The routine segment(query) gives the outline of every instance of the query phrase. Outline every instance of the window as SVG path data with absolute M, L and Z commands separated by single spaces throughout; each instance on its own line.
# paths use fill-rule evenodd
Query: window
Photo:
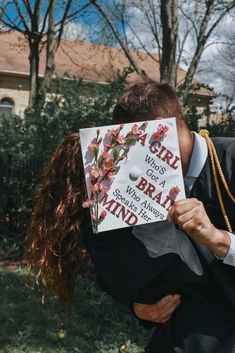
M 11 114 L 13 111 L 14 104 L 13 100 L 12 100 L 9 98 L 2 98 L 0 101 L 0 113 L 4 113 Z

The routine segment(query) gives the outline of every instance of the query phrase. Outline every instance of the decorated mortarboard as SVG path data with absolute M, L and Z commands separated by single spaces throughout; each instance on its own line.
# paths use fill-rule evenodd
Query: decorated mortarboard
M 90 208 L 94 234 L 110 230 L 166 220 L 169 209 L 175 201 L 185 198 L 184 186 L 175 117 L 166 119 L 154 120 L 146 122 L 131 123 L 93 128 L 80 129 L 80 136 L 87 192 L 87 199 L 83 201 L 83 208 Z

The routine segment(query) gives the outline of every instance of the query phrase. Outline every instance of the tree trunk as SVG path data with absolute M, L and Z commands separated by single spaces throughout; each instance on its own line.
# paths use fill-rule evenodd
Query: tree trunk
M 161 0 L 161 20 L 163 36 L 162 41 L 162 58 L 160 68 L 160 78 L 161 82 L 165 82 L 169 84 L 173 87 L 177 86 L 176 85 L 176 48 L 178 29 L 178 0 Z
M 36 104 L 38 103 L 39 99 L 39 43 L 36 39 L 32 39 L 29 44 L 30 50 L 29 60 L 30 64 L 30 85 L 29 104 L 28 103 L 30 109 L 31 108 Z
M 46 95 L 51 85 L 51 83 L 55 68 L 55 55 L 57 48 L 57 39 L 55 29 L 55 0 L 52 0 L 49 14 L 48 33 L 47 37 L 46 58 L 46 65 L 44 77 L 42 85 L 42 100 L 44 96 L 44 100 Z

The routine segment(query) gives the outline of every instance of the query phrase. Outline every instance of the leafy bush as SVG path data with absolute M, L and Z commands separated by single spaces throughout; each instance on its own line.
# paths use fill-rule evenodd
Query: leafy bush
M 235 137 L 235 121 L 234 117 L 230 115 L 227 119 L 223 121 L 219 124 L 214 123 L 210 125 L 206 125 L 205 128 L 210 132 L 210 136 L 214 136 Z
M 34 111 L 26 113 L 25 122 L 28 135 L 33 143 L 33 153 L 40 156 L 49 157 L 51 153 L 62 139 L 70 133 L 78 131 L 81 127 L 86 126 L 91 122 L 98 126 L 111 123 L 111 111 L 117 97 L 122 89 L 122 84 L 119 82 L 111 82 L 106 85 L 94 85 L 83 83 L 83 80 L 65 80 L 59 79 L 57 85 L 57 95 L 52 96 L 43 108 L 37 106 Z
M 94 122 L 97 126 L 111 123 L 111 111 L 116 99 L 122 89 L 122 82 L 111 82 L 104 85 L 93 85 L 85 83 L 81 80 L 68 79 L 66 80 L 58 80 L 57 87 L 57 95 L 52 96 L 43 107 L 38 106 L 32 111 L 26 112 L 24 118 L 18 116 L 0 115 L 0 156 L 1 166 L 0 176 L 1 180 L 0 187 L 0 221 L 1 233 L 12 232 L 18 232 L 23 233 L 30 219 L 32 208 L 32 204 L 37 187 L 40 183 L 44 167 L 56 147 L 69 133 L 78 131 L 80 127 L 85 126 L 90 122 Z
M 199 119 L 203 117 L 201 116 L 203 115 L 199 114 L 198 115 L 197 108 L 194 106 L 190 107 L 187 107 L 187 111 L 186 112 L 185 117 L 187 124 L 188 128 L 192 131 L 198 132 L 199 128 Z
M 207 108 L 203 113 L 198 113 L 196 108 L 197 107 L 193 106 L 191 107 L 187 107 L 185 118 L 188 126 L 191 131 L 193 131 L 197 132 L 201 129 L 207 129 L 209 132 L 211 137 L 221 136 L 222 137 L 234 137 L 235 135 L 235 117 L 232 115 L 228 114 L 224 120 L 219 123 L 211 122 L 213 123 L 207 123 L 203 126 L 199 127 L 199 123 L 200 119 L 210 116 L 210 112 Z

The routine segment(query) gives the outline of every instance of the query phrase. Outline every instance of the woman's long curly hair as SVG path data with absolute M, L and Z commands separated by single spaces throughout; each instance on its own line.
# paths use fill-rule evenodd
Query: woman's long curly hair
M 48 293 L 58 296 L 59 300 L 66 306 L 71 306 L 74 289 L 75 278 L 79 265 L 79 257 L 82 247 L 82 236 L 81 227 L 87 215 L 85 210 L 82 206 L 82 201 L 85 196 L 85 181 L 83 169 L 81 151 L 79 133 L 73 133 L 66 138 L 57 148 L 52 157 L 45 171 L 43 183 L 37 197 L 31 224 L 26 238 L 25 247 L 25 254 L 24 258 L 29 269 L 31 269 L 35 272 L 37 285 L 41 292 L 42 296 Z

